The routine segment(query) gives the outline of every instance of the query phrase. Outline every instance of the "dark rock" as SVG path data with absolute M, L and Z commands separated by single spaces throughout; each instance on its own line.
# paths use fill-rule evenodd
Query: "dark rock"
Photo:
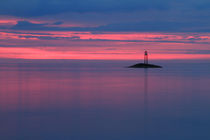
M 130 68 L 162 68 L 162 66 L 155 65 L 153 64 L 149 64 L 140 63 L 127 67 Z

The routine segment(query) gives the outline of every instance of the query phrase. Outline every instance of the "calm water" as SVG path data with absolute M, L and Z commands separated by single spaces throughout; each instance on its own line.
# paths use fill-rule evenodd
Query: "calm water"
M 123 67 L 136 63 L 136 61 L 61 61 L 14 61 L 0 62 L 0 136 L 2 140 L 205 140 L 210 139 L 210 61 L 176 61 L 154 62 L 163 66 L 163 69 L 129 69 Z

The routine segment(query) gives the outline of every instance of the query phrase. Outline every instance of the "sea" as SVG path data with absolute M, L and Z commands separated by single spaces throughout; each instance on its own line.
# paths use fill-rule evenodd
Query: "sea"
M 150 63 L 160 65 L 164 68 L 143 69 L 139 68 L 126 68 L 129 66 L 141 62 L 141 60 L 22 60 L 4 59 L 0 61 L 0 139 L 3 140 L 210 140 L 210 60 L 151 60 Z

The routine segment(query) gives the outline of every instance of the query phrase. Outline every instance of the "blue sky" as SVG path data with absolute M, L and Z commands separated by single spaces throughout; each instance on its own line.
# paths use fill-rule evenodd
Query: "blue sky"
M 0 0 L 0 58 L 35 59 L 139 59 L 139 54 L 143 53 L 145 49 L 154 55 L 149 58 L 158 59 L 210 59 L 210 1 L 208 0 L 134 0 Z
M 75 27 L 83 25 L 83 28 L 52 28 L 46 28 L 46 30 L 78 30 L 83 31 L 83 30 L 98 31 L 134 31 L 143 32 L 147 31 L 151 32 L 155 31 L 160 32 L 210 32 L 210 1 L 206 0 L 175 0 L 171 1 L 167 0 L 29 0 L 4 0 L 0 2 L 0 16 L 8 16 L 17 17 L 20 21 L 25 20 L 24 24 L 20 22 L 14 29 L 30 29 L 35 30 L 40 29 L 45 30 L 42 26 L 49 24 L 53 24 L 52 21 L 54 21 L 54 24 L 64 24 L 73 23 Z M 41 24 L 33 25 L 37 23 L 30 23 L 30 19 L 41 20 L 45 20 L 45 22 Z M 91 26 L 93 28 L 86 28 Z M 6 28 L 1 26 L 0 28 Z

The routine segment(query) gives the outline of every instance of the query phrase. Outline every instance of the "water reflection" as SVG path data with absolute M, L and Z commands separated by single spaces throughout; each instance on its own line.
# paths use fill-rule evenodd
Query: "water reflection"
M 209 133 L 206 131 L 210 129 L 210 114 L 209 110 L 210 88 L 207 83 L 210 83 L 210 73 L 207 71 L 205 63 L 200 69 L 195 70 L 189 65 L 184 69 L 180 69 L 178 63 L 176 68 L 171 69 L 174 65 L 166 67 L 162 70 L 144 69 L 127 69 L 123 68 L 126 64 L 116 67 L 108 67 L 98 68 L 99 62 L 89 68 L 88 66 L 82 67 L 83 63 L 76 68 L 71 68 L 71 62 L 60 66 L 55 65 L 47 67 L 36 65 L 35 67 L 26 65 L 20 66 L 15 65 L 6 67 L 0 70 L 0 109 L 1 117 L 0 136 L 6 140 L 11 140 L 15 139 L 19 140 L 44 140 L 48 139 L 55 140 L 59 139 L 66 140 L 72 139 L 75 140 L 89 139 L 94 140 L 129 140 L 127 139 L 138 140 L 140 139 L 149 140 L 159 139 L 164 140 L 197 140 L 200 136 L 210 137 Z
M 149 110 L 148 105 L 148 69 L 144 69 L 144 75 L 145 73 L 144 80 L 144 139 L 147 140 L 148 138 L 148 124 L 149 126 L 148 122 L 149 124 L 149 120 L 148 111 L 149 111 L 148 108 Z

